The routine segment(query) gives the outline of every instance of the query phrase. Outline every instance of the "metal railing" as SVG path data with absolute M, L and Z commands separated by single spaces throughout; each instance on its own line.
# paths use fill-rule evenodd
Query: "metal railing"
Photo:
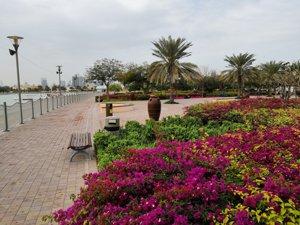
M 49 112 L 70 104 L 78 102 L 86 99 L 95 95 L 95 93 L 89 92 L 82 93 L 69 93 L 69 94 L 53 96 L 44 98 L 40 98 L 36 100 L 29 98 L 21 99 L 25 102 L 22 102 L 22 109 L 24 120 L 25 122 L 29 120 L 34 119 L 40 116 Z M 0 131 L 9 131 L 10 128 L 20 124 L 20 109 L 18 101 L 12 105 L 8 105 L 4 102 L 0 107 Z

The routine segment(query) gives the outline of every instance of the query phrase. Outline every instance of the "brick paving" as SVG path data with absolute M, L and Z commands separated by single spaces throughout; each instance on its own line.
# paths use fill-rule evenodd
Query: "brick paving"
M 88 131 L 92 133 L 101 128 L 104 121 L 104 111 L 98 103 L 94 103 L 92 97 L 90 99 L 58 109 L 14 129 L 9 132 L 0 134 L 0 225 L 19 224 L 42 224 L 41 217 L 56 209 L 69 206 L 71 203 L 69 196 L 77 193 L 83 184 L 82 175 L 92 171 L 96 171 L 96 160 L 87 160 L 83 157 L 79 157 L 71 163 L 69 161 L 71 155 L 71 151 L 66 149 L 70 136 L 72 132 L 83 132 Z M 123 125 L 128 120 L 137 120 L 143 123 L 147 117 L 147 101 L 132 102 L 133 106 L 120 109 L 115 111 L 115 115 L 119 116 Z M 179 114 L 183 114 L 183 107 L 205 101 L 212 101 L 212 99 L 188 99 L 184 100 L 177 100 L 181 103 L 177 105 L 170 105 L 162 104 L 162 117 L 169 115 Z M 90 154 L 94 153 L 90 148 Z
M 88 131 L 93 132 L 101 127 L 98 107 L 90 99 L 85 101 L 69 105 L 49 113 L 41 117 L 26 123 L 6 133 L 0 135 L 0 225 L 19 224 L 41 224 L 41 217 L 55 209 L 68 206 L 71 202 L 69 196 L 73 193 L 78 193 L 80 187 L 83 183 L 82 179 L 82 175 L 88 172 L 96 170 L 96 164 L 95 160 L 85 160 L 85 158 L 80 156 L 71 163 L 69 162 L 71 151 L 66 149 L 71 133 L 81 131 Z M 89 153 L 93 154 L 91 148 Z

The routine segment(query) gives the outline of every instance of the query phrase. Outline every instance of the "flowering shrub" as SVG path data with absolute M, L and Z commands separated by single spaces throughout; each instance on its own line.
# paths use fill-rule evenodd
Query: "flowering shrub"
M 53 217 L 60 225 L 75 224 L 114 224 L 118 225 L 133 224 L 174 224 L 178 225 L 193 224 L 236 224 L 240 225 L 253 224 L 299 224 L 300 216 L 300 184 L 300 126 L 288 126 L 279 128 L 247 132 L 243 131 L 211 137 L 203 140 L 184 142 L 167 142 L 151 149 L 131 150 L 129 156 L 122 160 L 115 161 L 100 172 L 85 175 L 85 185 L 75 200 L 73 205 L 65 210 L 61 209 L 53 213 Z
M 221 121 L 225 119 L 230 111 L 234 110 L 238 110 L 244 114 L 255 109 L 261 109 L 263 108 L 271 110 L 273 109 L 288 108 L 300 108 L 300 99 L 295 99 L 285 100 L 277 98 L 268 99 L 266 98 L 247 98 L 249 99 L 244 99 L 237 101 L 218 102 L 194 105 L 186 108 L 186 116 L 195 116 L 202 119 L 205 123 L 210 120 L 216 120 Z

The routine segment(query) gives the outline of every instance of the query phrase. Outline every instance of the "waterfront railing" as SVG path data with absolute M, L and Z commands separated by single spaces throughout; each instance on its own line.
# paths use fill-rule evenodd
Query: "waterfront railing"
M 36 100 L 28 98 L 22 99 L 22 110 L 23 114 L 24 122 L 34 119 L 49 112 L 70 104 L 85 100 L 95 95 L 95 93 L 89 92 L 83 92 L 81 93 L 70 93 L 62 95 L 52 96 L 49 97 L 36 99 Z M 13 127 L 20 124 L 20 109 L 18 101 L 12 105 L 8 105 L 4 102 L 0 104 L 0 131 L 9 131 Z

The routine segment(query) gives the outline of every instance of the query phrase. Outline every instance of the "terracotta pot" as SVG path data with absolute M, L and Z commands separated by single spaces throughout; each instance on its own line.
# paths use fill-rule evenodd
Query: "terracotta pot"
M 161 110 L 161 104 L 160 99 L 156 96 L 150 96 L 149 100 L 148 101 L 148 110 L 149 118 L 151 119 L 155 119 L 153 120 L 158 121 L 160 116 Z

